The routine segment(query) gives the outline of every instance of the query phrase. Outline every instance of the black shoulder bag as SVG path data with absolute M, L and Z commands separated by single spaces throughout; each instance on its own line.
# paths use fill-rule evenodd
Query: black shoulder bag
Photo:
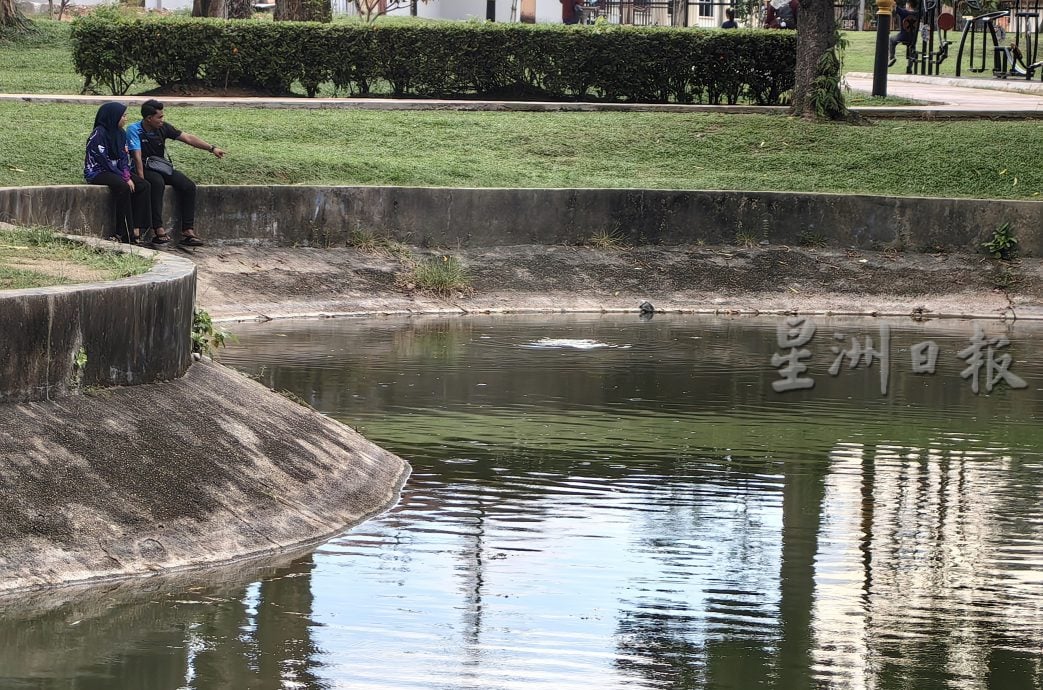
M 172 175 L 174 171 L 174 167 L 171 161 L 166 158 L 158 156 L 148 156 L 145 161 L 144 165 L 145 169 L 167 176 Z

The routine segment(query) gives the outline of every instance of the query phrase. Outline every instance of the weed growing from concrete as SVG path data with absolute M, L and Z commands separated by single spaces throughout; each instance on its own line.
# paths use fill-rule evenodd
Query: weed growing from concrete
M 86 348 L 82 344 L 73 357 L 73 369 L 70 383 L 72 387 L 79 388 L 82 384 L 83 376 L 88 360 L 88 356 Z
M 803 247 L 816 248 L 825 247 L 827 243 L 826 238 L 819 233 L 805 230 L 798 235 L 798 245 Z
M 389 237 L 377 235 L 371 231 L 356 228 L 351 234 L 349 241 L 350 246 L 362 252 L 372 254 L 402 259 L 409 259 L 413 256 L 408 246 Z
M 413 289 L 443 297 L 448 297 L 455 293 L 467 293 L 471 292 L 470 280 L 465 269 L 455 257 L 444 255 L 426 259 L 413 264 L 410 270 L 399 278 L 398 283 L 407 289 Z
M 223 347 L 230 336 L 225 330 L 214 327 L 212 318 L 206 310 L 194 309 L 191 337 L 193 353 L 214 358 L 218 347 Z
M 992 237 L 981 245 L 993 258 L 997 259 L 1010 260 L 1016 257 L 1018 252 L 1018 239 L 1012 235 L 1010 223 L 1003 223 L 993 232 Z
M 735 237 L 735 244 L 744 248 L 752 248 L 758 246 L 758 239 L 752 234 L 745 232 L 738 232 Z
M 587 245 L 596 249 L 613 250 L 620 250 L 628 247 L 629 245 L 623 235 L 616 231 L 606 231 L 602 230 L 592 235 L 587 241 Z

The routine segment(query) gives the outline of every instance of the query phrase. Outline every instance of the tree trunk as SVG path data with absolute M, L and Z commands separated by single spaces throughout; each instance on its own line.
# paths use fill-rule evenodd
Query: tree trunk
M 823 55 L 834 48 L 836 43 L 836 27 L 833 0 L 801 0 L 797 23 L 797 49 L 795 75 L 792 104 L 792 114 L 807 118 L 816 118 L 816 112 L 813 100 L 813 85 L 818 73 L 819 63 Z
M 252 16 L 253 9 L 251 0 L 227 0 L 228 10 L 228 19 L 250 19 Z
M 226 0 L 193 0 L 192 17 L 204 17 L 227 18 L 228 14 L 228 8 Z
M 19 28 L 25 25 L 26 21 L 16 7 L 14 0 L 0 0 L 0 28 Z
M 307 21 L 328 22 L 332 21 L 332 10 L 330 0 L 276 0 L 274 15 L 274 20 L 297 21 Z
M 686 26 L 686 18 L 687 0 L 674 0 L 671 15 L 671 26 Z

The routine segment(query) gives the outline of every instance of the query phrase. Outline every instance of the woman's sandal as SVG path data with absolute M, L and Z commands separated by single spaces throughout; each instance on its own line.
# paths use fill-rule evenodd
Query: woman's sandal
M 162 246 L 167 244 L 171 241 L 171 237 L 166 233 L 155 233 L 152 239 L 152 244 Z

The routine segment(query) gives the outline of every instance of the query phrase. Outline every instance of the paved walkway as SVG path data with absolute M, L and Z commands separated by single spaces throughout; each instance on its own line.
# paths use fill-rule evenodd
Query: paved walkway
M 927 105 L 890 107 L 857 107 L 853 109 L 873 117 L 912 118 L 1043 118 L 1043 81 L 978 79 L 892 74 L 888 78 L 888 95 L 925 101 Z M 505 111 L 586 111 L 760 113 L 788 113 L 787 107 L 604 103 L 362 98 L 192 97 L 166 96 L 161 99 L 170 106 L 320 109 Z M 0 94 L 0 101 L 18 101 L 42 103 L 98 104 L 115 99 L 110 96 L 41 94 Z M 867 73 L 847 73 L 844 80 L 852 89 L 868 93 L 872 92 L 872 75 Z M 133 102 L 144 100 L 143 96 L 131 96 L 118 99 Z
M 941 117 L 966 116 L 999 117 L 1043 117 L 1043 82 L 1038 81 L 940 77 L 932 77 L 916 75 L 891 74 L 888 78 L 887 95 L 926 101 L 929 105 L 894 108 L 866 108 L 858 110 L 883 116 L 895 110 L 895 115 L 908 116 L 918 112 L 924 115 L 935 115 Z M 872 93 L 872 73 L 848 73 L 845 77 L 847 84 L 854 90 Z

